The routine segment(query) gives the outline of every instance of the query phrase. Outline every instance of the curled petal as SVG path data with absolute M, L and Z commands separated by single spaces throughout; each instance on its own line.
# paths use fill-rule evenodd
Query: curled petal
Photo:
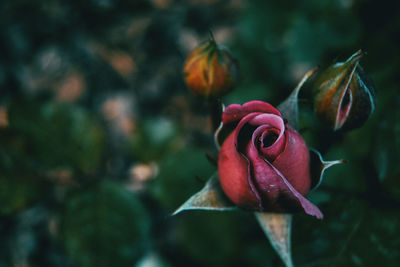
M 286 138 L 287 143 L 285 148 L 283 152 L 276 158 L 273 164 L 277 169 L 281 171 L 293 187 L 303 195 L 307 195 L 309 191 L 310 187 L 310 160 L 309 151 L 307 146 L 304 140 L 299 133 L 295 130 L 289 125 L 287 125 L 285 133 L 286 133 Z
M 260 137 L 259 141 L 263 145 L 259 147 L 259 151 L 267 158 L 272 161 L 283 151 L 285 144 L 284 136 L 285 128 L 285 124 L 282 118 L 276 115 L 272 114 L 262 114 L 255 117 L 249 121 L 249 124 L 256 126 L 262 125 L 254 131 L 252 138 L 253 144 L 256 144 L 257 140 L 256 141 L 257 137 Z
M 259 193 L 260 193 L 264 210 L 269 211 L 283 212 L 294 211 L 301 209 L 308 214 L 316 217 L 319 219 L 323 218 L 321 211 L 294 188 L 281 172 L 269 162 L 258 155 L 255 151 L 250 148 L 248 154 L 250 158 L 252 172 L 254 176 L 253 181 L 257 188 Z
M 264 131 L 260 138 L 261 143 L 259 148 L 258 148 L 261 154 L 265 157 L 272 162 L 273 162 L 278 155 L 283 152 L 286 146 L 287 142 L 286 138 L 280 137 L 279 136 L 279 131 L 276 129 L 268 129 L 268 131 Z M 276 136 L 278 136 L 278 138 L 274 141 L 273 141 Z
M 247 155 L 249 158 L 250 166 L 253 176 L 253 181 L 261 197 L 263 210 L 281 212 L 294 211 L 302 209 L 308 214 L 316 217 L 320 219 L 324 217 L 323 216 L 319 209 L 294 188 L 281 172 L 269 162 L 261 157 L 253 146 L 249 145 L 247 148 Z
M 241 140 L 239 140 L 239 134 L 244 133 L 243 129 L 242 129 L 247 123 L 258 115 L 262 114 L 260 113 L 252 113 L 247 115 L 239 122 L 239 123 L 234 130 L 233 134 L 234 142 L 236 148 L 239 152 L 241 149 L 241 145 L 242 145 L 240 141 L 245 140 L 250 140 L 246 138 L 241 138 Z
M 279 135 L 277 139 L 281 138 L 284 132 L 284 122 L 282 118 L 273 114 L 266 114 L 258 113 L 254 112 L 249 114 L 242 118 L 238 125 L 236 127 L 234 131 L 235 146 L 236 146 L 239 151 L 240 149 L 239 138 L 239 134 L 242 132 L 242 128 L 247 124 L 253 126 L 265 125 L 274 128 L 278 129 L 280 131 Z
M 237 122 L 250 113 L 269 113 L 274 114 L 279 116 L 281 115 L 279 111 L 274 107 L 266 102 L 260 101 L 254 100 L 256 101 L 251 101 L 246 103 L 242 105 L 236 104 L 232 104 L 227 107 L 226 108 L 222 116 L 222 121 L 225 125 L 226 124 Z
M 297 191 L 285 178 L 274 166 L 267 162 L 277 173 L 282 179 L 282 180 L 295 198 L 297 198 L 298 201 L 305 212 L 309 215 L 315 216 L 315 217 L 319 219 L 323 219 L 323 215 L 319 208 L 313 204 Z
M 284 150 L 286 143 L 284 138 L 282 138 L 284 131 L 276 128 L 273 128 L 268 125 L 258 127 L 253 133 L 252 138 L 252 145 L 256 146 L 258 151 L 265 157 L 270 161 L 273 162 L 278 155 Z
M 218 160 L 218 173 L 220 178 L 220 182 L 223 189 L 228 198 L 237 205 L 243 208 L 254 209 L 254 207 L 258 207 L 260 202 L 260 198 L 251 179 L 249 172 L 249 165 L 247 159 L 244 157 L 236 150 L 234 134 L 232 132 L 224 142 L 220 150 Z
M 279 111 L 270 105 L 260 101 L 254 101 L 241 105 L 229 105 L 223 113 L 222 126 L 217 133 L 217 138 L 221 135 L 225 137 L 221 139 L 222 145 L 219 155 L 218 168 L 221 186 L 230 200 L 240 207 L 253 210 L 285 213 L 290 212 L 303 211 L 320 219 L 324 217 L 318 208 L 305 198 L 310 189 L 311 184 L 310 173 L 310 157 L 308 148 L 300 134 L 283 119 Z
M 275 108 L 271 105 L 265 102 L 256 100 L 252 101 L 246 103 L 242 105 L 236 104 L 232 104 L 226 107 L 222 115 L 222 121 L 220 125 L 215 134 L 215 142 L 218 147 L 220 147 L 229 134 L 233 131 L 239 122 L 245 117 L 250 114 L 254 114 L 255 113 L 259 114 L 268 113 L 276 115 L 280 117 L 281 114 L 279 110 Z

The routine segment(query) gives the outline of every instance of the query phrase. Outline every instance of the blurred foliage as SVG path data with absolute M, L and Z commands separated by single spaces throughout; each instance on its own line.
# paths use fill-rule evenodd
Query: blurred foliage
M 20 174 L 15 176 L 4 176 L 0 177 L 0 201 L 1 205 L 0 210 L 0 214 L 5 215 L 10 215 L 15 213 L 25 208 L 29 205 L 35 204 L 33 203 L 39 200 L 42 193 L 44 193 L 42 189 L 43 183 L 36 177 L 24 176 Z
M 209 162 L 207 162 L 205 154 L 198 148 L 189 148 L 189 147 L 175 153 L 169 153 L 159 164 L 161 170 L 159 175 L 159 179 L 153 182 L 151 190 L 155 198 L 159 201 L 161 205 L 172 211 L 178 208 L 191 194 L 187 192 L 195 192 L 201 189 L 206 180 L 210 177 L 215 170 Z M 182 168 L 182 166 L 190 166 L 190 168 Z M 181 189 L 185 187 L 185 191 Z
M 167 156 L 164 154 L 170 153 L 180 148 L 179 141 L 179 130 L 175 122 L 167 118 L 150 117 L 144 120 L 140 123 L 137 131 L 131 140 L 129 150 L 133 156 L 144 161 L 158 160 L 161 158 Z
M 98 166 L 100 159 L 103 146 L 103 133 L 98 123 L 88 116 L 87 112 L 78 107 L 66 104 L 44 103 L 38 103 L 31 101 L 24 100 L 20 101 L 17 100 L 8 107 L 10 124 L 3 133 L 9 138 L 2 147 L 4 150 L 4 156 L 9 165 L 4 166 L 5 169 L 26 168 L 30 168 L 29 164 L 35 164 L 34 168 L 39 168 L 43 170 L 59 167 L 63 167 L 67 166 L 77 171 L 84 173 L 89 173 L 94 171 Z M 25 152 L 34 161 L 30 159 L 23 163 L 17 159 L 26 158 Z M 11 149 L 18 145 L 18 151 Z M 11 144 L 7 143 L 11 140 Z
M 254 99 L 265 100 L 276 106 L 285 98 L 308 70 L 318 65 L 322 68 L 336 61 L 342 61 L 359 49 L 367 53 L 360 63 L 374 81 L 378 96 L 376 112 L 363 127 L 348 133 L 333 133 L 320 124 L 313 114 L 309 82 L 300 93 L 300 128 L 309 146 L 321 151 L 327 160 L 344 158 L 348 163 L 329 169 L 319 191 L 309 195 L 326 216 L 322 222 L 301 214 L 294 217 L 292 244 L 294 262 L 299 266 L 395 266 L 399 261 L 400 148 L 399 72 L 400 68 L 400 4 L 392 1 L 352 0 L 329 1 L 157 0 L 118 1 L 113 0 L 68 1 L 52 0 L 2 0 L 0 7 L 0 169 L 0 266 L 265 266 L 283 266 L 251 214 L 242 211 L 226 213 L 190 212 L 170 217 L 171 212 L 202 187 L 215 168 L 208 160 L 216 154 L 206 104 L 188 93 L 182 78 L 182 68 L 185 58 L 196 45 L 207 39 L 211 29 L 217 42 L 228 47 L 240 63 L 240 80 L 237 88 L 223 99 L 224 104 L 241 103 Z
M 62 235 L 66 250 L 73 260 L 83 266 L 109 266 L 113 265 L 122 266 L 130 266 L 134 264 L 144 252 L 148 244 L 149 240 L 148 231 L 150 227 L 150 223 L 145 210 L 137 199 L 129 195 L 127 191 L 119 185 L 108 182 L 104 182 L 94 187 L 83 193 L 79 191 L 76 195 L 69 198 L 62 216 Z

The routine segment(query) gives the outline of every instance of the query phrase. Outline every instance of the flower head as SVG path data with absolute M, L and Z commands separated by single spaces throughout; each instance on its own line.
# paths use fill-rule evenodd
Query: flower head
M 319 209 L 305 198 L 311 187 L 310 162 L 309 151 L 305 142 L 301 136 L 296 130 L 286 123 L 280 112 L 270 104 L 260 101 L 253 101 L 240 105 L 234 104 L 227 107 L 222 116 L 222 125 L 217 134 L 217 139 L 222 145 L 219 153 L 218 166 L 218 172 L 222 189 L 231 201 L 240 207 L 252 210 L 288 213 L 303 210 L 308 214 L 321 218 L 323 216 Z
M 183 71 L 185 81 L 190 90 L 195 94 L 205 96 L 221 96 L 231 91 L 234 87 L 238 71 L 237 62 L 225 47 L 220 46 L 212 39 L 197 47 L 192 51 L 186 60 Z
M 314 85 L 314 91 L 315 111 L 320 120 L 327 124 L 335 130 L 356 128 L 362 126 L 367 120 L 373 112 L 375 107 L 375 91 L 371 81 L 358 62 L 362 56 L 362 52 L 358 51 L 344 62 L 337 63 L 331 66 L 321 73 Z

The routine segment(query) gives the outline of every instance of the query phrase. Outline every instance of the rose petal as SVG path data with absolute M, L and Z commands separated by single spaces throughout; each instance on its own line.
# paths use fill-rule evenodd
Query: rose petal
M 279 153 L 283 151 L 286 145 L 284 134 L 285 125 L 282 118 L 273 114 L 262 114 L 257 116 L 256 116 L 249 121 L 249 124 L 256 125 L 262 125 L 263 129 L 270 128 L 274 128 L 278 130 L 279 134 L 277 138 L 273 144 L 267 147 L 260 148 L 260 152 L 272 162 L 279 154 Z M 253 134 L 252 140 L 255 145 L 256 143 L 256 139 L 260 134 L 262 130 L 257 129 Z M 267 126 L 268 127 L 264 127 L 264 125 Z
M 285 138 L 279 138 L 280 131 L 274 128 L 270 128 L 265 131 L 264 131 L 260 137 L 261 144 L 260 145 L 259 150 L 262 154 L 263 156 L 268 158 L 272 163 L 278 155 L 283 152 L 285 148 L 287 143 Z M 278 136 L 278 138 L 274 140 L 272 144 L 266 143 L 265 143 L 267 138 L 271 138 L 268 136 Z
M 267 164 L 271 166 L 282 179 L 282 180 L 295 197 L 297 198 L 301 205 L 304 211 L 308 214 L 314 216 L 319 219 L 323 219 L 323 215 L 322 213 L 317 206 L 316 206 L 300 194 L 279 171 L 279 170 L 274 167 L 273 165 L 268 162 L 266 162 Z
M 315 216 L 320 219 L 324 216 L 322 214 L 318 208 L 299 193 L 290 183 L 281 172 L 265 159 L 261 157 L 252 143 L 249 143 L 246 154 L 248 157 L 253 177 L 253 181 L 262 200 L 262 206 L 265 210 L 278 211 L 282 212 L 285 211 L 290 211 L 291 209 L 302 208 L 307 214 Z
M 221 124 L 217 130 L 215 134 L 215 141 L 217 146 L 221 146 L 223 142 L 232 131 L 234 130 L 237 123 L 246 116 L 251 113 L 256 113 L 260 114 L 265 113 L 276 114 L 274 115 L 282 116 L 278 109 L 275 108 L 271 105 L 265 102 L 261 101 L 251 101 L 242 105 L 236 104 L 232 104 L 226 107 L 222 115 L 222 119 Z
M 270 125 L 275 128 L 282 129 L 284 129 L 284 122 L 282 118 L 282 117 L 279 116 L 274 114 L 269 114 L 261 113 L 261 114 L 258 112 L 259 115 L 256 116 L 249 121 L 250 124 L 255 126 L 266 125 L 266 124 Z
M 242 105 L 236 104 L 232 104 L 227 107 L 226 108 L 222 116 L 222 122 L 225 124 L 236 122 L 240 120 L 244 117 L 250 113 L 267 113 L 274 114 L 280 116 L 281 116 L 281 114 L 278 109 L 277 109 L 268 103 L 262 101 L 258 101 L 254 100 L 256 101 L 251 101 L 246 103 Z
M 258 115 L 262 114 L 260 113 L 252 113 L 245 116 L 245 117 L 241 119 L 239 123 L 236 127 L 233 132 L 235 146 L 239 152 L 239 147 L 241 147 L 239 143 L 238 138 L 239 135 L 242 130 L 243 126 L 249 122 L 252 119 Z M 250 139 L 250 138 L 246 140 L 249 141 Z
M 218 164 L 221 184 L 224 191 L 231 200 L 240 207 L 278 212 L 293 212 L 300 209 L 311 215 L 322 218 L 320 210 L 303 196 L 309 192 L 310 182 L 309 156 L 307 147 L 301 136 L 291 127 L 285 123 L 277 110 L 265 102 L 253 101 L 242 105 L 229 105 L 223 114 L 223 128 L 227 129 L 223 144 L 221 150 Z M 271 134 L 278 135 L 270 142 L 264 140 Z
M 236 148 L 234 135 L 232 132 L 223 144 L 220 150 L 218 160 L 218 173 L 223 190 L 230 200 L 240 207 L 245 208 L 253 209 L 259 206 L 260 202 L 260 197 L 254 186 L 250 176 L 249 164 L 246 158 L 239 153 Z
M 304 140 L 299 133 L 295 130 L 289 125 L 286 125 L 286 140 L 287 144 L 283 152 L 277 157 L 273 163 L 274 167 L 278 169 L 287 179 L 294 188 L 303 195 L 307 195 L 309 191 L 311 182 L 310 177 L 310 166 L 309 151 L 307 146 Z
M 272 128 L 268 125 L 264 125 L 259 127 L 253 132 L 252 138 L 252 142 L 254 146 L 256 146 L 258 151 L 265 157 L 272 162 L 273 162 L 278 155 L 284 150 L 285 146 L 285 142 L 284 138 L 277 138 L 272 145 L 267 146 L 269 147 L 264 147 L 262 144 L 264 137 L 265 139 L 265 134 L 267 134 L 273 132 L 278 132 L 278 137 L 280 133 L 284 131 L 279 131 L 279 129 L 273 128 Z M 258 143 L 259 139 L 260 141 L 261 139 L 260 144 L 259 146 Z
M 284 126 L 283 120 L 279 117 L 275 115 L 271 114 L 251 113 L 242 118 L 231 135 L 224 141 L 223 146 L 224 147 L 228 141 L 228 138 L 233 138 L 233 140 L 229 140 L 229 142 L 233 142 L 236 151 L 225 149 L 224 153 L 228 154 L 236 152 L 233 157 L 235 161 L 239 161 L 237 159 L 238 156 L 244 158 L 247 163 L 247 171 L 246 175 L 242 174 L 239 179 L 241 179 L 241 183 L 246 180 L 248 183 L 248 188 L 245 190 L 249 196 L 252 193 L 258 201 L 258 205 L 261 209 L 262 202 L 261 199 L 260 194 L 254 184 L 252 173 L 250 168 L 250 164 L 248 158 L 242 153 L 248 153 L 243 149 L 250 143 L 254 144 L 255 141 L 251 142 L 253 138 L 242 138 L 239 140 L 239 135 L 246 124 L 252 124 L 256 125 L 263 122 L 269 118 L 271 121 L 271 126 L 281 127 Z M 220 182 L 225 190 L 225 182 Z M 247 139 L 247 143 L 239 142 Z M 224 175 L 222 170 L 219 166 L 219 172 L 221 169 L 221 174 Z M 253 123 L 248 123 L 254 119 Z M 231 177 L 227 179 L 235 179 Z M 229 191 L 233 191 L 232 189 L 228 189 Z M 254 118 L 261 116 L 257 119 Z M 231 200 L 236 203 L 232 198 Z M 232 167 L 233 170 L 236 167 Z M 248 189 L 250 187 L 251 192 Z M 280 141 L 277 145 L 279 146 Z

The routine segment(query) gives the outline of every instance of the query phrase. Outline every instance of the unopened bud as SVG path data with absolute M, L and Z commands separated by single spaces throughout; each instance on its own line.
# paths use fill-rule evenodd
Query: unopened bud
M 363 54 L 360 49 L 344 62 L 337 63 L 329 67 L 319 76 L 314 85 L 314 95 L 315 111 L 320 120 L 327 124 L 335 130 L 344 129 L 351 129 L 361 127 L 367 120 L 373 112 L 375 107 L 375 92 L 373 84 L 360 65 L 359 61 Z
M 238 67 L 236 59 L 229 53 L 227 49 L 219 45 L 212 39 L 197 47 L 192 51 L 186 60 L 183 71 L 184 78 L 187 85 L 192 92 L 197 95 L 218 97 L 226 94 L 232 90 L 236 81 L 238 73 Z

